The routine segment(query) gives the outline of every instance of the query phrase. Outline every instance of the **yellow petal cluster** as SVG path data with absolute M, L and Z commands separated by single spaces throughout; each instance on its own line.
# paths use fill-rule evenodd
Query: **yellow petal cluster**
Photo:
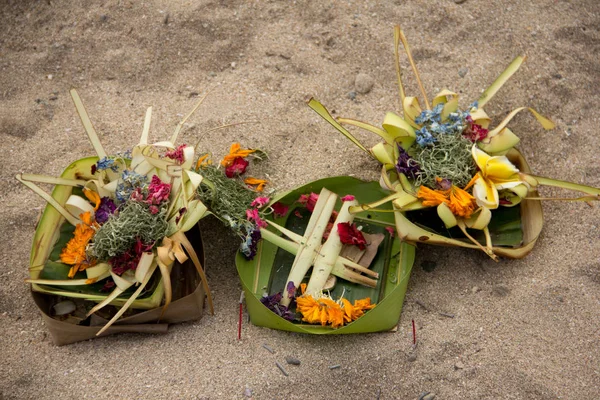
M 297 298 L 297 309 L 303 316 L 303 321 L 313 324 L 320 324 L 323 326 L 329 325 L 334 328 L 340 327 L 361 317 L 365 311 L 375 308 L 375 304 L 371 304 L 370 298 L 356 300 L 353 305 L 346 298 L 341 298 L 341 304 L 325 296 L 316 299 L 309 295 L 304 295 Z
M 527 183 L 521 179 L 518 168 L 508 160 L 507 156 L 491 156 L 479 149 L 474 145 L 472 149 L 472 155 L 480 171 L 477 174 L 473 189 L 473 194 L 478 205 L 491 209 L 496 209 L 499 205 L 499 190 L 508 189 L 518 194 L 527 193 L 523 189 L 528 189 Z

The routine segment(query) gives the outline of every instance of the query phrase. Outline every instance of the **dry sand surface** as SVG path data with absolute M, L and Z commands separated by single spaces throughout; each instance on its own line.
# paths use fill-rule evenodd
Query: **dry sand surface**
M 254 173 L 266 175 L 276 189 L 288 189 L 321 177 L 344 175 L 376 180 L 379 167 L 305 106 L 312 95 L 338 114 L 379 124 L 386 112 L 399 108 L 393 60 L 393 25 L 401 24 L 409 40 L 429 96 L 446 87 L 461 93 L 464 108 L 520 53 L 528 56 L 524 66 L 486 107 L 496 123 L 521 104 L 533 107 L 557 122 L 556 130 L 544 132 L 529 114 L 519 115 L 510 126 L 523 139 L 520 145 L 535 173 L 599 186 L 600 3 L 596 0 L 567 1 L 545 0 L 518 1 L 452 0 L 390 1 L 127 1 L 3 1 L 0 7 L 0 74 L 1 204 L 0 230 L 7 243 L 0 248 L 0 399 L 70 399 L 93 398 L 130 399 L 416 399 L 428 391 L 438 399 L 592 399 L 600 397 L 600 212 L 582 203 L 545 202 L 545 227 L 537 246 L 526 259 L 494 262 L 475 251 L 420 246 L 397 332 L 339 337 L 311 337 L 244 325 L 242 341 L 236 339 L 238 299 L 241 289 L 233 263 L 237 240 L 215 221 L 202 221 L 206 239 L 208 277 L 215 296 L 216 315 L 172 327 L 165 336 L 121 335 L 59 347 L 53 345 L 25 283 L 34 224 L 45 202 L 13 179 L 18 171 L 57 175 L 73 160 L 92 153 L 68 93 L 71 87 L 77 88 L 109 153 L 125 149 L 138 140 L 146 107 L 155 107 L 151 139 L 164 140 L 204 92 L 212 90 L 201 110 L 187 123 L 182 142 L 196 143 L 220 159 L 232 141 L 266 150 L 272 159 Z M 245 121 L 261 122 L 207 134 L 201 133 L 220 124 Z M 356 75 L 365 73 L 374 85 L 365 93 L 357 92 Z M 287 366 L 289 377 L 275 367 L 288 356 L 299 358 L 300 366 Z M 412 320 L 416 321 L 418 346 L 412 354 Z M 409 93 L 419 94 L 411 74 L 406 72 Z M 377 142 L 374 136 L 357 132 L 369 145 Z M 544 190 L 544 195 L 560 195 L 560 191 Z

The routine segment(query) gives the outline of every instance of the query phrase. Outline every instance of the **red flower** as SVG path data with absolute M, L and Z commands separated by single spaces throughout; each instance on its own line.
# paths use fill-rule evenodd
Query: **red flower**
M 246 215 L 248 220 L 254 221 L 258 227 L 263 228 L 267 226 L 267 223 L 260 218 L 259 214 L 257 209 L 254 209 L 250 210 L 246 210 Z
M 311 193 L 310 195 L 301 195 L 297 202 L 303 205 L 312 213 L 314 210 L 314 208 L 319 197 L 319 195 L 315 193 Z
M 388 227 L 384 228 L 387 230 L 391 237 L 394 237 L 395 233 L 395 232 L 394 228 L 388 226 Z
M 467 127 L 463 133 L 463 136 L 467 138 L 473 142 L 477 142 L 486 138 L 488 134 L 488 130 L 482 127 L 481 125 L 475 124 L 470 114 L 466 119 L 468 123 Z
M 275 202 L 271 207 L 273 208 L 274 216 L 277 217 L 275 218 L 284 216 L 288 213 L 289 207 L 279 202 Z
M 165 157 L 172 159 L 178 162 L 178 164 L 183 164 L 184 160 L 184 158 L 183 149 L 187 147 L 187 145 L 186 144 L 182 144 L 175 149 L 174 150 L 170 150 L 165 153 Z
M 361 231 L 356 228 L 355 224 L 351 224 L 347 222 L 343 223 L 338 223 L 337 226 L 339 236 L 342 243 L 345 244 L 355 245 L 359 247 L 359 249 L 364 250 L 366 245 L 366 241 Z
M 225 173 L 228 178 L 233 178 L 234 176 L 238 176 L 244 174 L 249 164 L 250 163 L 241 157 L 236 157 L 230 165 L 225 168 Z
M 343 197 L 340 199 L 344 202 L 347 201 L 351 201 L 355 200 L 355 196 L 351 195 L 347 195 Z
M 269 198 L 267 197 L 258 197 L 254 199 L 251 204 L 251 207 L 261 208 L 269 202 Z
M 171 185 L 167 183 L 163 183 L 157 175 L 153 175 L 152 180 L 148 187 L 148 196 L 146 202 L 152 205 L 158 205 L 165 201 L 169 199 L 171 189 Z

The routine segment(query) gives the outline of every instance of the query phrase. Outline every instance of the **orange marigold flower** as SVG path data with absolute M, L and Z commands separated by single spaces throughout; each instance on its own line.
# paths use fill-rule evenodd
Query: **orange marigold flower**
M 249 185 L 256 185 L 256 191 L 261 192 L 263 191 L 264 187 L 268 182 L 268 181 L 262 179 L 252 178 L 248 178 L 244 179 L 244 183 L 245 183 Z
M 475 198 L 465 190 L 472 186 L 473 180 L 463 189 L 453 185 L 447 190 L 442 189 L 434 190 L 424 186 L 420 186 L 416 196 L 422 200 L 422 205 L 429 207 L 438 206 L 439 204 L 444 203 L 448 206 L 454 215 L 466 218 L 470 218 L 476 207 Z M 439 178 L 435 178 L 440 182 L 443 180 Z
M 331 299 L 326 297 L 322 297 L 316 300 L 311 295 L 304 295 L 296 299 L 297 303 L 297 309 L 303 316 L 303 321 L 324 326 L 330 324 L 334 329 L 344 325 L 344 313 L 340 305 Z
M 230 148 L 229 154 L 225 156 L 221 162 L 222 166 L 226 167 L 231 165 L 235 159 L 239 157 L 244 158 L 257 150 L 250 149 L 241 149 L 240 143 L 233 143 Z
M 83 192 L 87 199 L 94 204 L 94 211 L 97 211 L 99 208 L 101 203 L 101 199 L 98 193 L 90 189 L 85 188 L 84 187 Z
M 201 167 L 205 167 L 210 165 L 212 164 L 212 160 L 209 157 L 211 156 L 207 153 L 199 157 L 196 163 L 195 169 L 197 170 L 201 168 Z
M 369 310 L 375 307 L 375 304 L 371 304 L 370 298 L 366 298 L 355 301 L 353 306 L 347 299 L 343 298 L 342 299 L 344 314 L 344 320 L 347 322 L 351 322 L 359 318 L 363 315 L 365 311 Z
M 97 223 L 93 222 L 90 212 L 86 212 L 80 215 L 81 223 L 76 225 L 73 237 L 66 245 L 63 249 L 60 255 L 61 262 L 72 266 L 68 274 L 68 278 L 73 278 L 78 271 L 82 271 L 89 267 L 94 265 L 95 261 L 88 260 L 86 254 L 86 248 L 88 244 L 93 237 L 96 231 Z

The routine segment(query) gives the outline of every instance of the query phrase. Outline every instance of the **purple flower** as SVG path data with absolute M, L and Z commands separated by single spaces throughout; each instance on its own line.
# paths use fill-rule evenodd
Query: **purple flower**
M 398 144 L 399 156 L 396 166 L 397 173 L 402 173 L 408 177 L 408 178 L 415 179 L 417 175 L 421 172 L 419 164 Z
M 102 197 L 99 209 L 96 211 L 95 216 L 96 221 L 100 224 L 105 223 L 108 219 L 116 210 L 116 206 L 112 199 L 106 197 Z
M 259 229 L 255 229 L 249 233 L 246 237 L 244 242 L 242 242 L 240 246 L 240 250 L 247 260 L 252 260 L 256 254 L 257 250 L 258 243 L 261 238 L 261 234 Z
M 436 189 L 441 190 L 447 190 L 451 189 L 452 185 L 452 181 L 446 178 L 442 179 L 440 179 L 436 181 Z
M 295 296 L 296 292 L 296 288 L 293 282 L 289 281 L 286 288 L 288 298 L 293 299 Z
M 281 317 L 289 321 L 294 321 L 295 317 L 294 313 L 290 311 L 289 307 L 284 306 L 278 303 L 282 300 L 282 294 L 279 292 L 269 296 L 265 294 L 260 300 L 262 304 Z M 292 305 L 290 303 L 290 308 Z

